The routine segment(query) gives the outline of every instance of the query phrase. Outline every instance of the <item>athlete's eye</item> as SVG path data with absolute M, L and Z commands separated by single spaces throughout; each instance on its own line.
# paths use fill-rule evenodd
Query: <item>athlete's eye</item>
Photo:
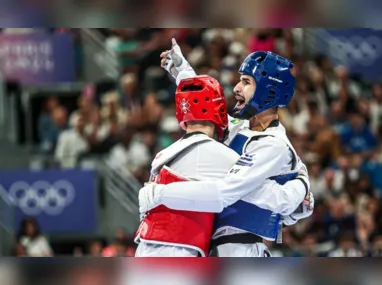
M 245 85 L 249 85 L 250 83 L 250 81 L 246 78 L 242 78 L 244 79 L 241 79 L 242 84 Z

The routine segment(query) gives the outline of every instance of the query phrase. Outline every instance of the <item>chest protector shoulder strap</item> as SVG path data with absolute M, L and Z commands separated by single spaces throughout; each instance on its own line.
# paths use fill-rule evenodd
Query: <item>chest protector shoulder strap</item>
M 170 166 L 173 162 L 175 160 L 185 154 L 189 149 L 198 144 L 207 142 L 213 140 L 205 135 L 195 135 L 185 139 L 181 139 L 176 142 L 167 148 L 159 152 L 156 156 L 152 163 L 151 175 L 155 177 L 165 165 Z

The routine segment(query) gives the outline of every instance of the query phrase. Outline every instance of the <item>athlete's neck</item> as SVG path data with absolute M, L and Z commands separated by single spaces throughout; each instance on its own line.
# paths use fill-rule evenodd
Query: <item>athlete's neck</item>
M 203 121 L 199 121 L 201 122 L 194 122 L 190 123 L 190 121 L 187 125 L 186 133 L 189 134 L 187 133 L 201 132 L 212 138 L 214 137 L 214 132 L 215 128 L 213 124 L 209 122 Z
M 266 114 L 259 114 L 255 116 L 250 119 L 250 129 L 254 131 L 264 131 L 269 126 L 271 122 L 278 119 L 278 115 L 273 113 L 274 114 L 268 114 L 264 113 Z

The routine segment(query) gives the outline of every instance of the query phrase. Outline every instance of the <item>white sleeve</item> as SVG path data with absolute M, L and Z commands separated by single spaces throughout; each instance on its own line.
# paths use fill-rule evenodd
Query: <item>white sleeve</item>
M 176 79 L 176 85 L 179 85 L 180 81 L 184 79 L 195 77 L 197 76 L 197 75 L 192 67 L 190 65 L 184 70 L 180 71 Z
M 285 216 L 292 214 L 299 206 L 303 201 L 308 191 L 309 187 L 305 179 L 299 177 L 296 179 L 289 181 L 283 185 L 278 184 L 275 180 L 267 180 L 257 189 L 253 192 L 256 196 L 255 203 L 259 208 L 267 209 Z
M 226 207 L 234 203 L 246 195 L 251 192 L 251 202 L 259 206 L 280 214 L 285 215 L 291 214 L 299 205 L 304 199 L 306 191 L 305 186 L 302 182 L 298 180 L 289 182 L 284 185 L 280 185 L 273 181 L 269 181 L 265 182 L 268 178 L 279 174 L 283 166 L 287 163 L 289 149 L 285 144 L 272 137 L 268 137 L 257 141 L 251 142 L 247 149 L 247 153 L 242 155 L 223 180 L 213 181 L 182 182 L 159 186 L 158 194 L 159 202 L 170 208 L 181 210 L 213 212 L 220 212 Z

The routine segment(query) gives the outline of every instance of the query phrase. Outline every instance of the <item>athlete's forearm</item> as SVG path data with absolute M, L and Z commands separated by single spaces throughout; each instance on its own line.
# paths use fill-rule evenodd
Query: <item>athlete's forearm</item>
M 180 81 L 184 79 L 195 77 L 197 76 L 197 75 L 191 66 L 190 66 L 184 70 L 180 71 L 176 79 L 176 84 L 179 85 Z
M 160 185 L 159 203 L 164 205 L 172 209 L 179 210 L 219 213 L 223 210 L 224 206 L 220 189 L 222 187 L 221 183 L 213 181 L 209 182 L 203 181 L 189 181 L 187 182 L 182 182 L 165 185 Z

